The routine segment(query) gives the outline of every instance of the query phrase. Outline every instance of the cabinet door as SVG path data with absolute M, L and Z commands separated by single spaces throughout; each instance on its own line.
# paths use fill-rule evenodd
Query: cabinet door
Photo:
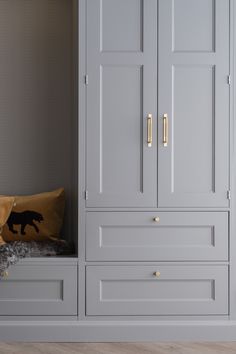
M 63 315 L 77 315 L 77 265 L 34 264 L 22 261 L 9 269 L 9 278 L 0 280 L 0 315 L 13 316 L 40 316 Z
M 86 216 L 86 260 L 90 261 L 228 261 L 228 212 L 160 212 L 156 213 L 150 212 L 112 212 L 105 212 L 88 212 Z
M 229 0 L 159 0 L 159 71 L 158 144 L 159 158 L 158 199 L 160 207 L 174 206 L 179 207 L 228 207 L 227 193 L 229 176 L 229 87 L 228 83 L 229 67 Z M 169 142 L 164 143 L 164 133 L 166 133 Z
M 228 267 L 225 265 L 214 266 L 210 265 L 157 265 L 148 266 L 86 266 L 86 292 L 87 296 L 86 307 L 86 312 L 87 316 L 108 315 L 106 316 L 117 315 L 123 316 L 132 315 L 212 315 L 224 315 L 228 314 Z
M 87 0 L 87 64 L 88 84 L 86 88 L 87 95 L 86 126 L 86 153 L 87 157 L 86 168 L 86 187 L 88 191 L 87 207 L 93 207 L 137 207 L 142 206 L 151 207 L 157 205 L 157 144 L 156 140 L 157 122 L 156 106 L 157 102 L 157 0 Z M 152 114 L 152 124 L 153 142 L 149 148 L 147 141 L 148 121 L 148 114 Z

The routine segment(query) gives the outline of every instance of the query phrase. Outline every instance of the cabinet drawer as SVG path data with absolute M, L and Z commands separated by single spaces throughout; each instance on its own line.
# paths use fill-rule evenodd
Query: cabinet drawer
M 87 296 L 86 303 L 86 315 L 200 315 L 217 314 L 219 315 L 228 314 L 228 267 L 223 265 L 218 266 L 174 265 L 160 265 L 156 266 L 87 266 L 86 291 Z M 160 273 L 159 277 L 153 275 L 156 271 Z
M 18 264 L 9 268 L 9 277 L 5 280 L 0 280 L 0 315 L 77 315 L 77 267 L 72 265 L 46 265 Z
M 86 259 L 90 261 L 156 261 L 203 260 L 207 261 L 214 260 L 228 260 L 228 212 L 88 212 L 86 218 Z M 159 221 L 154 221 L 155 217 L 159 218 Z

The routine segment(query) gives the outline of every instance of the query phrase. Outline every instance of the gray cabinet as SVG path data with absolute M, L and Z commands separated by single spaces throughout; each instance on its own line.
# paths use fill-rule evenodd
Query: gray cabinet
M 84 152 L 85 168 L 81 175 L 85 180 L 84 223 L 81 228 L 85 236 L 86 298 L 86 316 L 133 315 L 147 316 L 170 315 L 228 315 L 228 283 L 230 212 L 230 101 L 229 0 L 86 0 L 86 26 L 85 119 L 84 126 L 86 147 Z
M 86 272 L 87 276 L 86 289 L 87 298 L 86 305 L 86 315 L 189 315 L 228 314 L 228 294 L 227 290 L 228 284 L 228 266 L 184 266 L 176 265 L 172 266 L 164 265 L 153 265 L 151 266 L 88 266 Z
M 157 157 L 157 32 L 157 0 L 99 0 L 93 1 L 87 0 L 87 73 L 88 77 L 86 115 L 87 128 L 86 143 L 86 187 L 88 191 L 88 199 L 86 203 L 88 207 L 153 207 L 157 205 L 157 169 L 156 165 Z M 151 123 L 152 125 L 152 142 L 147 142 L 147 129 L 151 133 Z
M 158 76 L 158 169 L 158 202 L 160 207 L 228 207 L 227 192 L 229 185 L 229 86 L 228 82 L 229 68 L 229 0 L 174 0 L 160 0 L 159 5 L 159 42 L 158 61 L 159 65 Z M 167 133 L 168 143 L 163 143 L 163 125 L 168 118 Z M 167 113 L 167 118 L 163 117 Z
M 88 212 L 86 216 L 86 259 L 90 261 L 197 261 L 201 260 L 206 261 L 212 260 L 219 261 L 228 261 L 228 212 Z
M 9 278 L 0 281 L 0 315 L 44 316 L 63 315 L 77 315 L 77 265 L 65 265 L 63 261 L 61 265 L 45 264 L 32 264 L 25 262 L 9 268 Z
M 54 188 L 55 184 L 64 185 L 68 196 L 62 237 L 75 242 L 75 256 L 25 259 L 10 268 L 8 278 L 0 280 L 0 340 L 96 341 L 169 340 L 183 339 L 198 340 L 235 339 L 236 298 L 235 221 L 234 191 L 235 179 L 234 164 L 236 125 L 234 121 L 235 79 L 236 0 L 61 0 L 21 1 L 0 1 L 1 26 L 0 45 L 1 101 L 0 110 L 2 139 L 0 139 L 1 193 L 34 193 L 35 188 L 42 190 Z
M 229 207 L 227 196 L 229 188 L 229 90 L 228 80 L 229 74 L 229 0 L 168 0 L 164 1 L 148 0 L 99 0 L 95 1 L 87 0 L 87 56 L 86 157 L 86 188 L 88 192 L 87 207 Z

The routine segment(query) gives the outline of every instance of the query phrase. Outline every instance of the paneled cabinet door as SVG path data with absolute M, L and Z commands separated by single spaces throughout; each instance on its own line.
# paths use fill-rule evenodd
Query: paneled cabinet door
M 87 62 L 86 113 L 86 185 L 88 192 L 88 199 L 86 203 L 87 207 L 155 207 L 157 203 L 157 107 L 157 0 L 87 0 L 87 26 L 86 37 L 87 53 L 86 58 Z
M 229 0 L 159 0 L 159 42 L 158 61 L 159 65 L 158 80 L 158 152 L 158 203 L 160 207 L 228 207 L 227 195 L 229 176 L 229 87 L 228 83 L 229 67 Z

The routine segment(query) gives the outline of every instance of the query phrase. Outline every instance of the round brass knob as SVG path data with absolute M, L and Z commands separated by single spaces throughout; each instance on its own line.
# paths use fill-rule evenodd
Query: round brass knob
M 160 277 L 161 273 L 158 271 L 157 271 L 152 274 L 156 277 Z
M 158 222 L 160 221 L 160 217 L 156 216 L 158 217 L 154 217 L 153 220 L 153 221 Z

